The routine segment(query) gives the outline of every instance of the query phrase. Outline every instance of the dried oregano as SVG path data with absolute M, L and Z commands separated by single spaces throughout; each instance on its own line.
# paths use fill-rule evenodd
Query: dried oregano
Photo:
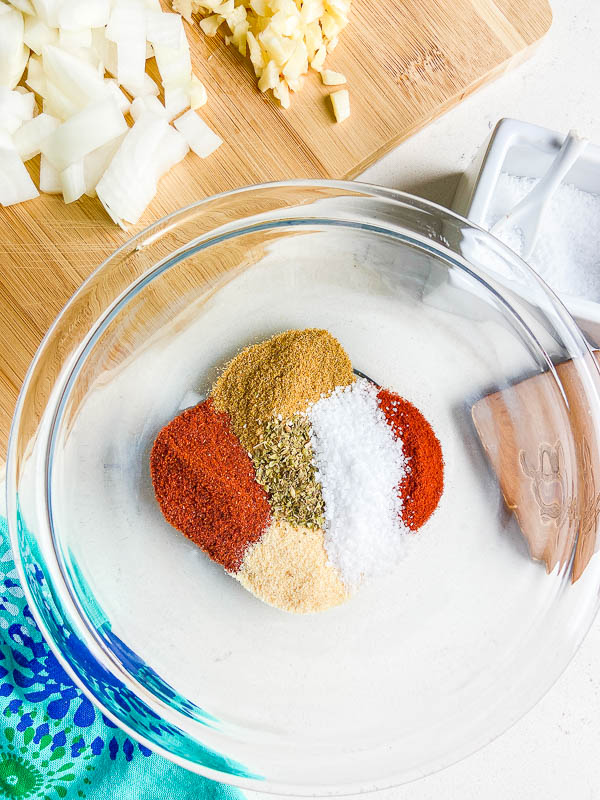
M 254 447 L 251 454 L 255 466 L 257 482 L 267 490 L 273 514 L 297 525 L 314 529 L 322 528 L 324 524 L 324 504 L 321 487 L 316 478 L 316 469 L 313 462 L 313 453 L 310 441 L 310 422 L 304 415 L 295 415 L 290 421 L 274 417 L 262 426 L 259 432 L 259 442 Z

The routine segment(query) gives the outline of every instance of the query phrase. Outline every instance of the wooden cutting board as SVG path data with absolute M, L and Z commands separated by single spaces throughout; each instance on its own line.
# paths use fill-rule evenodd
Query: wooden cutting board
M 158 195 L 133 233 L 161 216 L 204 196 L 251 183 L 290 178 L 353 178 L 394 146 L 487 82 L 523 59 L 549 28 L 552 14 L 546 0 L 354 0 L 351 22 L 327 65 L 347 75 L 353 114 L 343 124 L 334 124 L 327 89 L 314 74 L 288 111 L 281 110 L 270 98 L 258 93 L 250 66 L 218 38 L 206 39 L 196 26 L 188 29 L 195 71 L 208 86 L 209 102 L 201 114 L 226 142 L 210 159 L 202 160 L 191 154 L 161 181 Z M 31 202 L 0 210 L 0 454 L 4 453 L 12 411 L 26 368 L 50 323 L 80 282 L 128 236 L 112 224 L 97 201 L 85 198 L 67 207 L 57 197 L 43 196 Z M 36 181 L 39 168 L 37 158 L 28 164 Z

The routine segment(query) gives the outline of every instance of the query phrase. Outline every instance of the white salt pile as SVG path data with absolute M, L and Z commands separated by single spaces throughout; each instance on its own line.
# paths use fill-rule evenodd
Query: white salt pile
M 331 395 L 318 401 L 309 408 L 308 415 L 312 426 L 311 441 L 325 505 L 325 545 L 330 562 L 338 568 L 347 587 L 353 589 L 365 578 L 388 572 L 401 558 L 405 550 L 404 534 L 406 530 L 401 521 L 402 502 L 398 497 L 397 488 L 405 473 L 406 465 L 401 441 L 395 438 L 378 404 L 376 388 L 366 380 L 358 379 L 351 386 L 337 388 Z
M 547 209 L 541 225 L 539 237 L 529 263 L 554 291 L 600 301 L 600 195 L 582 191 L 571 185 L 563 184 L 556 191 Z M 501 173 L 498 180 L 495 193 L 484 225 L 488 230 L 530 192 L 537 183 L 536 179 Z M 497 236 L 520 255 L 522 245 L 522 232 L 507 224 L 498 232 Z

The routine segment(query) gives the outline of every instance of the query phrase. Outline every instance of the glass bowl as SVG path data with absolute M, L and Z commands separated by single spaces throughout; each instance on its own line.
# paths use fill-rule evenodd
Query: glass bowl
M 489 742 L 539 700 L 570 660 L 597 612 L 600 572 L 594 552 L 600 497 L 596 492 L 600 378 L 593 354 L 560 302 L 523 262 L 490 235 L 438 206 L 400 193 L 354 182 L 289 182 L 247 188 L 208 199 L 169 216 L 133 238 L 97 269 L 66 306 L 39 348 L 21 392 L 10 438 L 7 477 L 9 525 L 23 585 L 35 618 L 68 673 L 109 717 L 138 740 L 195 772 L 242 787 L 299 795 L 356 793 L 400 784 L 439 769 Z M 261 603 L 162 519 L 149 480 L 148 450 L 162 425 L 208 390 L 219 369 L 241 346 L 293 327 L 325 327 L 341 340 L 357 369 L 415 403 L 431 421 L 442 443 L 446 467 L 446 490 L 434 518 L 411 539 L 407 557 L 395 572 L 366 586 L 344 605 L 317 615 L 292 616 Z M 520 499 L 513 514 L 508 509 L 507 473 Z M 520 523 L 538 519 L 528 547 Z M 502 414 L 485 416 L 490 393 Z

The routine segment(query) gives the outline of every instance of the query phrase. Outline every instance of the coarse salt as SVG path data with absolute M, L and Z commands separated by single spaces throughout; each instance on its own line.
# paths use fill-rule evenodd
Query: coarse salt
M 562 184 L 556 191 L 550 202 L 543 218 L 538 238 L 529 263 L 554 291 L 600 301 L 600 195 L 583 191 L 570 184 Z M 512 175 L 504 172 L 499 175 L 495 193 L 484 226 L 489 229 L 506 214 L 532 190 L 537 183 L 537 179 Z M 520 255 L 522 250 L 522 231 L 513 226 L 504 225 L 497 234 L 498 238 Z
M 378 404 L 377 390 L 369 381 L 359 378 L 352 385 L 337 388 L 332 394 L 315 402 L 307 411 L 312 426 L 311 440 L 317 472 L 316 478 L 321 484 L 325 507 L 325 545 L 330 563 L 338 568 L 347 587 L 353 589 L 365 579 L 390 571 L 403 556 L 405 548 L 404 534 L 406 530 L 401 521 L 402 502 L 398 495 L 397 488 L 405 474 L 406 466 L 401 440 L 396 439 Z

